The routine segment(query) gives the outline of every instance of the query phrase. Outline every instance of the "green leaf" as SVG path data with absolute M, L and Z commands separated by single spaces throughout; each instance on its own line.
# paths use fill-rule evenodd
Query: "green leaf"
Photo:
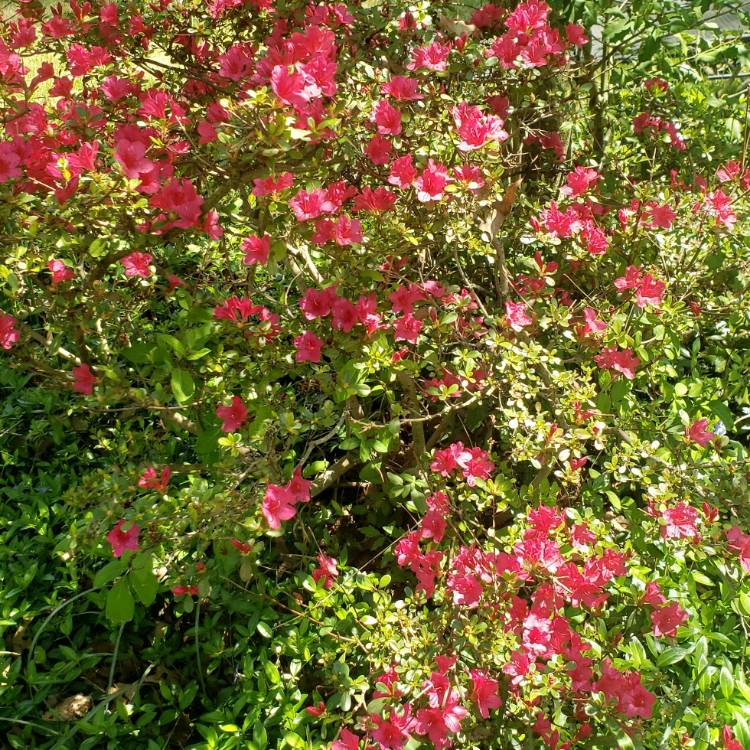
M 665 649 L 656 660 L 657 666 L 662 667 L 668 666 L 676 663 L 684 659 L 694 649 L 691 647 L 686 647 L 672 646 Z
M 171 388 L 176 400 L 180 403 L 185 403 L 191 399 L 195 391 L 195 384 L 192 377 L 189 372 L 181 369 L 176 369 L 172 371 L 171 380 Z
M 155 600 L 158 589 L 158 581 L 153 571 L 153 563 L 151 555 L 147 554 L 145 555 L 138 555 L 135 559 L 129 575 L 129 579 L 133 590 L 141 603 L 147 606 L 151 605 Z
M 94 587 L 101 588 L 119 576 L 126 569 L 126 563 L 122 560 L 112 560 L 97 572 L 93 580 Z
M 714 400 L 709 403 L 709 407 L 714 414 L 720 419 L 728 431 L 734 430 L 734 418 L 727 405 L 720 401 Z
M 731 671 L 726 665 L 721 667 L 719 678 L 720 688 L 724 697 L 728 699 L 734 692 L 734 679 Z
M 127 622 L 133 618 L 134 612 L 134 601 L 128 584 L 126 580 L 121 580 L 113 585 L 107 596 L 105 609 L 105 613 L 107 617 L 112 623 L 119 624 Z
M 272 639 L 273 633 L 271 629 L 267 623 L 261 621 L 257 624 L 256 628 L 260 635 L 266 638 Z

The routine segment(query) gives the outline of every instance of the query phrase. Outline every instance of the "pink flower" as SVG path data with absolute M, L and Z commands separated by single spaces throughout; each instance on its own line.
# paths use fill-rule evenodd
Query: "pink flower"
M 727 540 L 729 548 L 733 551 L 738 553 L 741 566 L 746 573 L 750 573 L 750 535 L 745 535 L 736 525 L 724 533 Z
M 387 100 L 383 99 L 376 102 L 373 109 L 370 119 L 377 127 L 377 132 L 383 135 L 392 135 L 396 136 L 400 134 L 402 129 L 401 118 L 401 112 L 396 108 Z
M 585 30 L 581 25 L 571 23 L 566 25 L 565 32 L 567 41 L 571 44 L 578 47 L 583 47 L 588 42 L 588 38 L 585 33 Z
M 381 86 L 381 91 L 400 101 L 409 101 L 420 100 L 425 97 L 418 93 L 419 82 L 415 79 L 397 75 L 392 77 L 390 81 Z
M 446 186 L 450 180 L 446 167 L 429 159 L 427 166 L 421 175 L 416 179 L 417 197 L 420 202 L 426 203 L 441 200 Z
M 337 298 L 332 307 L 332 325 L 334 329 L 349 333 L 352 329 L 359 321 L 359 317 L 356 305 L 343 297 Z
M 658 583 L 654 581 L 651 581 L 646 585 L 644 593 L 641 598 L 642 602 L 651 606 L 660 606 L 666 603 L 666 599 L 661 591 Z
M 14 178 L 21 176 L 22 172 L 20 168 L 21 163 L 21 159 L 14 146 L 11 142 L 4 141 L 0 143 L 0 184 L 4 183 Z
M 312 483 L 310 480 L 305 480 L 302 476 L 302 468 L 298 466 L 295 469 L 292 477 L 287 484 L 286 488 L 295 502 L 308 502 L 311 497 L 310 490 Z
M 120 558 L 126 550 L 139 551 L 138 537 L 140 529 L 136 524 L 132 524 L 125 532 L 122 528 L 126 520 L 122 518 L 106 536 L 107 541 L 111 544 L 114 557 Z
M 582 328 L 582 332 L 584 335 L 601 333 L 607 329 L 607 325 L 605 322 L 598 318 L 596 310 L 590 307 L 584 307 L 584 325 Z
M 294 344 L 296 351 L 295 359 L 297 363 L 306 362 L 320 363 L 321 359 L 321 352 L 323 343 L 316 335 L 306 330 L 303 334 L 294 339 Z
M 382 212 L 390 210 L 396 202 L 396 195 L 385 187 L 381 186 L 373 190 L 368 187 L 363 188 L 361 194 L 357 196 L 354 201 L 354 210 L 359 211 Z
M 642 686 L 640 675 L 633 671 L 622 673 L 612 667 L 609 659 L 605 659 L 602 666 L 602 676 L 593 686 L 593 690 L 603 692 L 608 699 L 616 703 L 617 710 L 624 714 L 628 718 L 640 717 L 646 719 L 651 717 L 654 703 L 657 698 Z
M 388 720 L 371 713 L 370 718 L 376 727 L 370 733 L 373 740 L 378 743 L 382 750 L 400 750 L 410 738 L 410 733 L 413 728 L 414 722 L 411 712 L 411 707 L 408 703 L 399 714 L 392 707 Z
M 434 42 L 428 46 L 415 48 L 412 52 L 412 58 L 410 63 L 406 67 L 410 70 L 414 70 L 425 69 L 437 72 L 447 70 L 448 58 L 451 48 L 451 44 L 442 44 L 439 42 Z
M 242 240 L 242 249 L 245 253 L 244 264 L 249 265 L 258 264 L 263 265 L 267 263 L 269 257 L 271 245 L 271 237 L 267 233 L 260 237 L 254 234 Z
M 470 672 L 472 684 L 471 698 L 476 705 L 482 718 L 486 719 L 489 718 L 489 711 L 500 707 L 502 703 L 499 693 L 498 681 L 488 676 L 488 674 L 481 670 L 475 669 Z
M 156 164 L 146 157 L 147 144 L 139 140 L 130 140 L 123 138 L 116 141 L 114 154 L 115 158 L 122 166 L 123 172 L 128 179 L 140 179 L 145 175 L 156 170 Z
M 722 738 L 723 750 L 744 750 L 742 745 L 734 736 L 733 730 L 728 725 L 724 725 L 722 732 Z
M 263 178 L 253 178 L 254 187 L 252 193 L 257 197 L 262 197 L 268 195 L 273 195 L 291 187 L 295 178 L 291 172 L 283 172 L 278 177 L 270 176 Z
M 666 287 L 664 282 L 653 277 L 649 274 L 644 274 L 641 278 L 636 289 L 636 305 L 643 310 L 648 304 L 658 308 L 663 299 Z
M 8 314 L 4 314 L 0 309 L 0 346 L 5 350 L 10 350 L 20 339 L 20 334 L 16 327 L 17 322 L 15 318 Z
M 396 341 L 402 340 L 414 344 L 418 343 L 416 342 L 423 325 L 422 321 L 414 317 L 408 313 L 397 319 L 394 325 L 394 337 Z
M 444 697 L 431 694 L 430 699 L 431 707 L 419 709 L 413 727 L 418 734 L 426 735 L 437 750 L 441 750 L 452 743 L 447 735 L 459 732 L 461 727 L 461 721 L 468 715 L 468 711 L 460 705 L 458 693 L 453 689 L 445 693 Z
M 330 750 L 358 750 L 359 744 L 359 736 L 345 728 L 342 728 L 338 738 L 333 743 Z
M 219 405 L 216 409 L 216 416 L 223 421 L 221 428 L 223 432 L 229 433 L 236 431 L 246 422 L 248 415 L 247 409 L 239 396 L 232 396 L 231 406 Z
M 332 285 L 322 290 L 308 288 L 299 303 L 299 305 L 306 320 L 313 320 L 317 318 L 328 316 L 331 312 L 334 304 L 338 298 L 336 294 L 336 286 Z
M 171 475 L 171 469 L 168 465 L 161 470 L 159 477 L 155 468 L 152 466 L 145 469 L 138 482 L 138 486 L 144 489 L 153 490 L 157 491 L 163 494 L 166 493 Z
M 506 313 L 506 319 L 512 330 L 519 332 L 525 327 L 533 324 L 533 319 L 528 315 L 526 302 L 516 302 L 508 301 L 505 303 Z
M 670 228 L 676 216 L 676 212 L 667 204 L 659 205 L 654 202 L 649 205 L 650 221 L 652 227 L 668 229 Z
M 641 362 L 629 348 L 619 351 L 613 347 L 605 347 L 600 353 L 594 357 L 594 360 L 599 367 L 603 369 L 611 369 L 622 374 L 628 379 L 633 380 L 635 377 L 635 371 Z
M 651 620 L 653 627 L 653 632 L 654 636 L 659 637 L 663 636 L 674 637 L 676 634 L 678 626 L 687 621 L 688 617 L 687 611 L 683 610 L 677 602 L 673 602 L 651 612 Z
M 152 261 L 152 257 L 149 253 L 134 252 L 121 259 L 121 263 L 125 270 L 126 277 L 137 277 L 148 278 L 151 274 L 150 264 Z
M 338 577 L 339 573 L 336 559 L 327 556 L 321 552 L 318 555 L 318 566 L 312 573 L 312 578 L 316 583 L 322 580 L 325 588 L 332 589 L 334 579 Z
M 706 418 L 697 420 L 685 428 L 685 438 L 690 442 L 694 442 L 703 447 L 707 446 L 715 439 L 716 435 L 711 431 L 707 429 L 708 425 L 708 421 Z
M 408 188 L 414 181 L 417 175 L 417 171 L 413 164 L 412 157 L 410 154 L 398 158 L 392 162 L 390 174 L 388 178 L 388 182 L 393 185 L 402 189 Z
M 266 491 L 262 506 L 262 512 L 266 521 L 271 529 L 279 529 L 282 521 L 291 520 L 296 514 L 296 502 L 289 488 L 273 484 L 269 484 Z
M 586 192 L 600 180 L 601 176 L 595 169 L 581 166 L 576 166 L 574 170 L 567 175 L 566 180 L 566 185 L 561 189 L 561 193 L 569 197 L 575 197 L 581 195 Z
M 464 183 L 467 189 L 474 191 L 479 190 L 486 184 L 480 168 L 467 165 L 454 168 L 454 176 L 457 181 Z
M 72 369 L 73 381 L 72 389 L 80 394 L 91 395 L 93 392 L 93 388 L 97 380 L 90 367 L 86 362 Z
M 378 134 L 371 139 L 365 149 L 365 153 L 372 163 L 376 165 L 384 165 L 389 163 L 391 159 L 392 149 L 392 145 L 390 141 L 382 135 Z
M 691 537 L 695 540 L 700 539 L 696 524 L 699 518 L 699 513 L 696 509 L 684 502 L 679 502 L 674 506 L 665 510 L 662 516 L 665 522 L 661 527 L 661 536 L 665 539 L 678 539 Z
M 48 261 L 47 268 L 50 270 L 53 284 L 57 284 L 74 278 L 74 272 L 69 268 L 66 265 L 62 260 L 56 259 Z
M 219 56 L 220 67 L 219 74 L 223 77 L 235 81 L 239 81 L 251 74 L 253 65 L 253 48 L 251 44 L 245 43 L 238 43 L 231 46 L 226 52 Z
M 338 218 L 333 230 L 333 235 L 336 242 L 339 246 L 346 246 L 354 244 L 360 244 L 363 238 L 361 224 L 358 219 L 353 219 L 343 213 Z
M 319 188 L 309 192 L 305 190 L 300 190 L 289 202 L 298 221 L 302 222 L 317 218 L 323 213 L 323 205 L 326 198 L 326 192 Z

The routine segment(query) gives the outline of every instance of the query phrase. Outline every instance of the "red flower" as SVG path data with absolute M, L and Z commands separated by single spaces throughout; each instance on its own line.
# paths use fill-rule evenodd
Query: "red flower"
M 296 514 L 296 502 L 292 494 L 288 488 L 273 484 L 269 484 L 266 490 L 265 496 L 262 505 L 262 512 L 268 524 L 271 529 L 279 529 L 282 521 L 291 520 Z
M 680 606 L 678 602 L 673 602 L 651 612 L 651 619 L 653 627 L 653 634 L 657 637 L 664 636 L 675 637 L 678 626 L 687 621 L 688 615 Z
M 315 717 L 320 717 L 325 711 L 325 704 L 323 701 L 319 701 L 315 706 L 309 706 L 305 708 L 306 713 Z
M 321 352 L 323 343 L 316 335 L 306 330 L 303 334 L 294 339 L 294 343 L 296 350 L 295 360 L 298 362 L 303 362 L 307 361 L 317 363 L 321 362 Z
M 427 166 L 421 175 L 416 179 L 417 197 L 420 202 L 429 202 L 441 200 L 445 188 L 450 180 L 446 167 L 429 159 Z
M 318 554 L 318 566 L 312 573 L 312 578 L 316 583 L 322 580 L 325 588 L 332 589 L 334 579 L 338 577 L 339 573 L 337 566 L 337 560 L 331 557 L 327 557 L 322 552 Z
M 240 542 L 238 539 L 233 538 L 229 542 L 242 554 L 249 554 L 252 550 L 252 545 L 250 544 Z
M 97 380 L 90 367 L 87 363 L 84 363 L 72 369 L 73 380 L 74 378 L 72 387 L 74 391 L 82 394 L 89 395 L 93 394 L 93 388 Z
M 155 490 L 163 494 L 166 493 L 171 475 L 171 468 L 167 466 L 163 468 L 158 476 L 155 468 L 152 466 L 145 469 L 138 482 L 138 486 L 144 489 Z
M 394 160 L 391 166 L 391 171 L 388 179 L 388 183 L 403 189 L 407 188 L 413 183 L 417 176 L 417 172 L 413 164 L 412 155 L 405 155 Z
M 365 149 L 365 153 L 372 163 L 376 165 L 383 165 L 388 164 L 391 159 L 392 149 L 392 145 L 390 141 L 382 135 L 378 134 L 371 139 Z
M 716 435 L 711 431 L 707 429 L 708 425 L 708 421 L 706 418 L 697 420 L 685 428 L 685 438 L 690 442 L 695 442 L 704 448 L 715 439 Z
M 216 409 L 216 414 L 223 422 L 221 427 L 222 431 L 229 433 L 237 430 L 244 424 L 247 419 L 248 415 L 247 409 L 239 396 L 233 396 L 231 405 L 227 406 L 223 405 L 219 405 Z
M 377 127 L 377 132 L 383 135 L 392 135 L 396 136 L 400 134 L 402 129 L 401 118 L 401 112 L 387 100 L 383 99 L 376 102 L 373 108 L 370 119 Z
M 136 524 L 132 524 L 126 531 L 122 529 L 125 520 L 121 519 L 110 532 L 106 536 L 107 541 L 111 544 L 114 557 L 118 558 L 122 556 L 124 552 L 128 550 L 135 551 L 139 550 L 138 538 L 140 529 Z
M 66 264 L 61 260 L 57 259 L 53 259 L 48 262 L 47 267 L 50 270 L 53 284 L 57 284 L 74 278 L 74 272 L 66 266 Z
M 360 737 L 357 735 L 345 728 L 342 728 L 340 733 L 338 739 L 334 741 L 331 747 L 331 750 L 358 750 Z
M 6 350 L 10 350 L 14 344 L 20 340 L 20 332 L 15 328 L 17 321 L 12 315 L 4 314 L 0 310 L 0 347 Z
M 254 187 L 252 193 L 257 197 L 261 197 L 278 193 L 291 187 L 295 178 L 291 172 L 284 172 L 277 177 L 272 175 L 265 178 L 253 178 Z
M 489 718 L 489 711 L 500 707 L 502 703 L 499 694 L 499 690 L 498 681 L 488 676 L 488 674 L 481 670 L 475 669 L 470 672 L 472 684 L 471 698 L 477 706 L 480 714 L 484 719 Z
M 512 330 L 519 332 L 525 327 L 533 324 L 533 319 L 528 315 L 526 302 L 516 302 L 508 301 L 505 303 L 506 313 L 506 319 Z
M 263 265 L 267 263 L 269 257 L 271 245 L 270 246 L 271 238 L 267 233 L 260 237 L 254 234 L 242 240 L 242 249 L 245 253 L 244 264 L 248 265 L 259 264 Z
M 635 377 L 635 370 L 639 366 L 640 361 L 629 348 L 619 351 L 613 347 L 605 347 L 600 353 L 594 357 L 594 360 L 599 367 L 605 369 L 612 369 L 622 374 L 628 379 L 633 380 Z
M 381 91 L 400 101 L 409 101 L 420 100 L 425 97 L 418 93 L 419 82 L 415 79 L 397 75 L 392 77 L 390 81 L 381 86 Z
M 725 725 L 722 730 L 722 736 L 723 750 L 744 750 L 742 745 L 739 741 L 735 739 L 732 729 L 727 725 Z
M 175 597 L 190 596 L 197 596 L 199 592 L 197 587 L 193 585 L 179 585 L 172 588 L 171 591 Z
M 121 263 L 125 270 L 126 277 L 137 277 L 148 278 L 151 274 L 150 264 L 153 258 L 149 253 L 134 252 L 121 259 Z

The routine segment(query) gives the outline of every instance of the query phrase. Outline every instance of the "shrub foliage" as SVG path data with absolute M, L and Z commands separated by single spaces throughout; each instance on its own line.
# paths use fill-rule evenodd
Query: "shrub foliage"
M 4 250 L 0 266 L 1 485 L 0 720 L 11 748 L 124 748 L 406 750 L 425 748 L 750 748 L 750 680 L 744 670 L 750 617 L 748 475 L 750 272 L 747 52 L 722 3 L 523 0 L 519 3 L 259 0 L 71 1 L 68 7 L 21 0 L 6 10 L 0 33 L 0 215 Z

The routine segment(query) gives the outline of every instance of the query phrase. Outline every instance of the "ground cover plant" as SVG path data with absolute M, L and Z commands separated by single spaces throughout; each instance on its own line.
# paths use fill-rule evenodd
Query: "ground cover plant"
M 0 746 L 18 749 L 201 749 L 629 748 L 750 750 L 748 431 L 750 427 L 750 297 L 748 17 L 741 4 L 589 0 L 507 2 L 190 0 L 46 3 L 18 0 L 2 8 L 0 67 Z

